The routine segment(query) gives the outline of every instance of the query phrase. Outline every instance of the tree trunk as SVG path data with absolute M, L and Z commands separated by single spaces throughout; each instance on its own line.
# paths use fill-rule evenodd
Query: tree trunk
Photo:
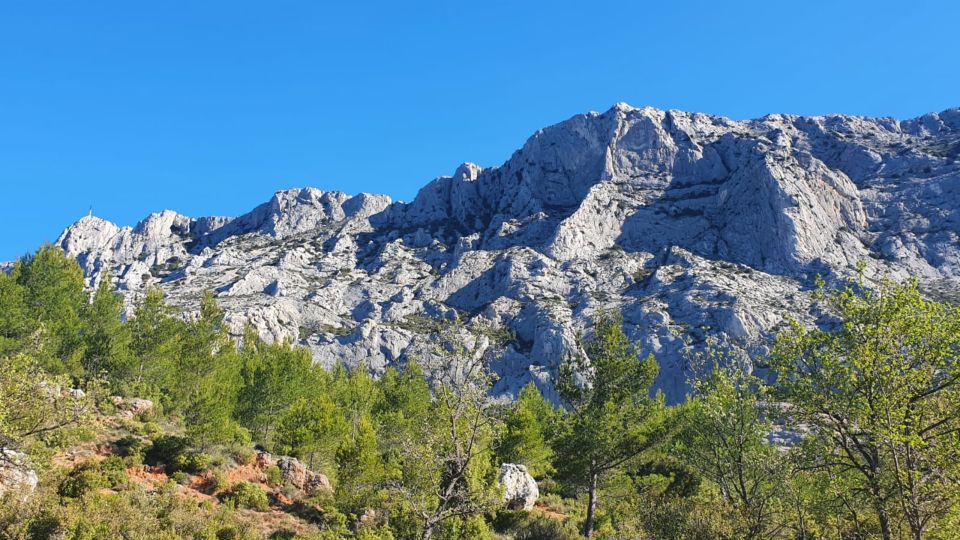
M 435 525 L 433 524 L 426 525 L 420 538 L 422 540 L 428 540 L 431 538 L 433 531 Z
M 882 507 L 882 502 L 876 509 L 879 523 L 883 540 L 892 540 L 892 532 L 888 514 L 886 508 Z
M 590 476 L 589 496 L 587 514 L 584 530 L 584 536 L 588 538 L 592 537 L 595 523 L 595 515 L 597 499 L 597 489 L 598 477 L 597 473 L 591 471 Z

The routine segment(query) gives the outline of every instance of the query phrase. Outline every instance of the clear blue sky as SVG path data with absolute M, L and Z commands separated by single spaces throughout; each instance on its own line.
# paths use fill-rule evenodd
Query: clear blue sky
M 168 208 L 190 215 L 237 215 L 268 199 L 278 189 L 308 185 L 330 190 L 379 192 L 408 201 L 430 178 L 451 173 L 461 161 L 499 165 L 537 129 L 587 110 L 605 110 L 617 101 L 748 118 L 774 112 L 813 114 L 836 112 L 905 118 L 960 105 L 960 3 L 953 1 L 745 1 L 569 2 L 559 1 L 410 2 L 76 1 L 1 3 L 0 13 L 0 260 L 9 260 L 51 239 L 88 210 L 120 224 L 133 224 L 150 212 Z

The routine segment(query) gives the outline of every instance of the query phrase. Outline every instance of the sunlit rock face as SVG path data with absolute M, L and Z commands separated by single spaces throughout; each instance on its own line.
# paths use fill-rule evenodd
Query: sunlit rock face
M 791 317 L 813 325 L 819 318 L 809 292 L 818 274 L 831 281 L 851 277 L 860 263 L 867 278 L 917 276 L 929 294 L 953 299 L 960 274 L 960 108 L 905 121 L 842 116 L 802 117 L 777 114 L 749 121 L 618 104 L 604 113 L 587 113 L 539 131 L 501 167 L 484 168 L 468 163 L 426 185 L 411 203 L 395 202 L 384 196 L 325 192 L 311 188 L 280 191 L 270 201 L 237 218 L 190 218 L 168 211 L 151 215 L 132 229 L 87 216 L 66 230 L 57 243 L 81 262 L 92 287 L 107 271 L 131 302 L 151 287 L 162 287 L 171 303 L 194 310 L 203 289 L 215 291 L 235 330 L 250 323 L 268 340 L 291 339 L 309 348 L 320 365 L 364 365 L 374 372 L 435 353 L 435 330 L 455 315 L 486 329 L 478 344 L 502 346 L 492 365 L 500 377 L 494 392 L 509 395 L 533 380 L 550 396 L 558 362 L 576 349 L 576 333 L 589 330 L 592 315 L 597 309 L 620 310 L 642 353 L 654 352 L 663 366 L 657 384 L 672 402 L 684 399 L 688 352 L 710 339 L 757 354 L 763 340 Z

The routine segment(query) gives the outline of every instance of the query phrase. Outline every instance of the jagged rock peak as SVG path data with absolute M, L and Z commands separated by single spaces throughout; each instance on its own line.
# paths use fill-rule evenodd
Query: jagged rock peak
M 906 120 L 836 115 L 806 117 L 780 114 L 746 120 L 620 104 L 602 113 L 581 114 L 537 131 L 500 166 L 484 168 L 468 163 L 426 184 L 411 203 L 393 203 L 386 196 L 352 195 L 307 188 L 277 192 L 270 200 L 238 218 L 187 218 L 172 212 L 157 213 L 132 229 L 87 217 L 67 230 L 58 242 L 81 263 L 91 282 L 108 269 L 130 301 L 154 286 L 163 287 L 171 301 L 190 309 L 205 289 L 215 291 L 237 330 L 250 323 L 268 340 L 292 339 L 311 350 L 318 364 L 365 365 L 375 373 L 412 358 L 427 359 L 436 349 L 432 332 L 441 321 L 458 316 L 480 328 L 484 347 L 496 336 L 506 340 L 492 367 L 500 376 L 495 392 L 511 396 L 531 380 L 549 394 L 558 361 L 576 348 L 576 337 L 598 309 L 622 310 L 630 335 L 663 366 L 657 384 L 673 402 L 685 393 L 687 340 L 699 347 L 709 338 L 748 354 L 789 317 L 813 325 L 819 316 L 809 292 L 818 274 L 833 281 L 854 275 L 863 261 L 867 278 L 917 276 L 926 291 L 941 298 L 960 298 L 960 108 Z

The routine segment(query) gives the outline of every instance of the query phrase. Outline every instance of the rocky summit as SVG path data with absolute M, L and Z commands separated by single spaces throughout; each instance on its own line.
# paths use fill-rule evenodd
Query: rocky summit
M 688 352 L 710 340 L 751 352 L 791 317 L 809 324 L 825 323 L 810 295 L 819 274 L 829 281 L 850 278 L 860 266 L 866 279 L 917 277 L 927 295 L 954 299 L 960 282 L 960 108 L 906 120 L 836 115 L 809 117 L 776 114 L 745 122 L 704 114 L 617 105 L 605 112 L 583 114 L 537 132 L 503 166 L 484 168 L 468 163 L 424 186 L 413 202 L 393 202 L 383 195 L 351 195 L 308 188 L 277 192 L 270 201 L 237 218 L 192 218 L 169 211 L 153 214 L 131 229 L 89 215 L 68 228 L 56 242 L 80 262 L 92 287 L 108 274 L 131 303 L 152 287 L 161 287 L 172 304 L 195 309 L 202 290 L 213 290 L 238 333 L 248 323 L 269 340 L 290 339 L 310 349 L 318 364 L 362 365 L 376 373 L 393 364 L 434 355 L 435 330 L 455 314 L 484 331 L 476 333 L 479 347 L 503 346 L 494 363 L 497 394 L 512 394 L 532 379 L 549 395 L 557 366 L 599 308 L 622 310 L 630 334 L 662 363 L 657 385 L 674 403 L 685 397 Z

